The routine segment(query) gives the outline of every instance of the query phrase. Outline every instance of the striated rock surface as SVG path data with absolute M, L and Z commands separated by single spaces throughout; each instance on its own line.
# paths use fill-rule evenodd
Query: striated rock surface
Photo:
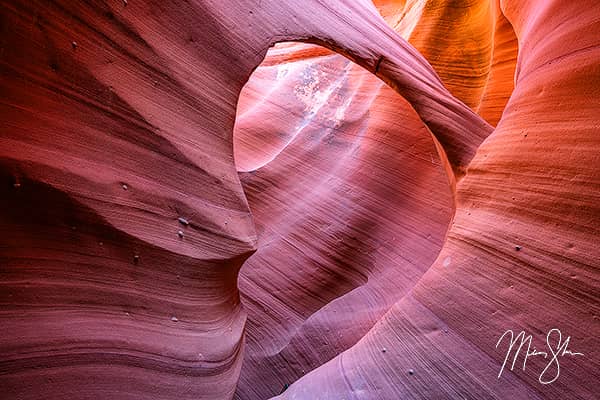
M 597 1 L 519 0 L 382 0 L 96 1 L 31 1 L 1 1 L 0 214 L 0 388 L 5 398 L 26 399 L 267 399 L 596 399 L 600 383 L 600 250 L 600 6 Z M 549 359 L 534 356 L 499 375 L 507 350 L 496 343 L 506 329 L 531 333 L 537 350 L 545 350 L 546 333 L 555 327 L 570 338 L 569 349 L 582 355 L 560 357 L 560 377 L 548 385 L 538 380 Z
M 452 196 L 448 181 L 429 133 L 410 105 L 370 73 L 338 55 L 322 54 L 321 48 L 297 45 L 274 49 L 242 92 L 241 102 L 251 101 L 253 107 L 241 106 L 234 134 L 234 147 L 238 168 L 247 171 L 241 175 L 259 235 L 258 252 L 245 264 L 240 276 L 242 299 L 249 314 L 246 333 L 247 347 L 237 398 L 266 398 L 353 345 L 382 317 L 392 305 L 406 295 L 432 263 L 440 249 L 452 215 Z M 277 81 L 274 90 L 261 97 L 261 87 L 272 81 Z M 282 51 L 289 55 L 285 63 L 272 65 Z

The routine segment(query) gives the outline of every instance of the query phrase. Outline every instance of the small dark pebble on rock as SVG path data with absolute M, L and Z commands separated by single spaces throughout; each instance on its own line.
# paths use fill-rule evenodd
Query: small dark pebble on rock
M 281 394 L 286 391 L 289 387 L 289 384 L 286 383 L 286 385 L 285 383 L 280 393 Z
M 414 375 L 415 371 L 413 369 L 409 369 L 408 371 L 409 375 Z

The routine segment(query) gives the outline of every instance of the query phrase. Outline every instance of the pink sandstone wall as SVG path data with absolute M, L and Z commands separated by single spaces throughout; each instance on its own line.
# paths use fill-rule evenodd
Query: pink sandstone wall
M 600 383 L 600 32 L 600 3 L 594 0 L 331 0 L 49 1 L 33 0 L 0 2 L 1 105 L 0 110 L 0 397 L 10 399 L 269 399 L 598 399 Z M 537 350 L 544 350 L 547 332 L 559 328 L 575 355 L 560 356 L 560 377 L 550 384 L 539 383 L 548 360 L 536 355 L 499 375 L 507 350 L 495 344 L 506 329 L 531 333 Z M 545 377 L 555 376 L 555 363 Z

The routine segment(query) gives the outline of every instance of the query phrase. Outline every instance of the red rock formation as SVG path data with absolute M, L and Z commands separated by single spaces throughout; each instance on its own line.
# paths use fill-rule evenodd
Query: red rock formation
M 452 214 L 452 199 L 447 179 L 429 133 L 409 104 L 371 74 L 339 55 L 324 54 L 317 46 L 309 53 L 306 45 L 278 47 L 270 54 L 243 91 L 234 138 L 234 146 L 239 169 L 250 171 L 241 175 L 259 235 L 258 251 L 246 264 L 240 275 L 242 299 L 249 313 L 246 356 L 238 389 L 238 398 L 266 398 L 356 343 L 392 305 L 407 293 L 432 263 L 440 249 Z M 280 60 L 281 50 L 290 56 L 273 67 L 273 60 Z M 274 82 L 272 91 L 262 91 L 267 82 Z
M 442 399 L 595 399 L 600 381 L 598 242 L 600 222 L 599 96 L 600 92 L 600 7 L 595 0 L 403 1 L 294 0 L 49 2 L 33 1 L 2 2 L 0 142 L 1 203 L 0 279 L 0 387 L 7 398 L 263 399 L 280 394 L 282 399 L 397 398 Z M 570 349 L 585 355 L 560 358 L 560 378 L 545 386 L 538 381 L 545 359 L 530 357 L 527 367 L 498 375 L 505 353 L 495 347 L 499 336 L 509 328 L 533 333 L 538 350 L 551 327 L 571 337 Z M 301 44 L 271 45 L 287 41 L 311 42 L 327 48 Z

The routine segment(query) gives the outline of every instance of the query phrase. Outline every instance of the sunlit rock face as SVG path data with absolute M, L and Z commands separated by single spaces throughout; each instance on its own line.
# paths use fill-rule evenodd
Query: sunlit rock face
M 522 0 L 411 0 L 113 1 L 88 3 L 65 1 L 2 1 L 1 63 L 0 207 L 0 388 L 7 399 L 562 399 L 597 399 L 600 385 L 600 250 L 600 4 L 596 1 Z M 524 368 L 525 348 L 511 371 L 512 356 L 503 369 L 509 341 L 497 342 L 507 329 L 532 334 L 533 347 L 550 355 L 530 355 Z M 554 363 L 545 338 L 557 349 L 557 332 L 569 347 Z
M 259 239 L 257 252 L 244 265 L 239 281 L 243 304 L 249 314 L 246 330 L 246 354 L 237 393 L 238 398 L 266 398 L 356 344 L 394 304 L 408 294 L 439 253 L 453 213 L 453 201 L 449 182 L 430 133 L 409 104 L 372 74 L 343 57 L 317 46 L 285 44 L 271 50 L 242 92 L 234 134 L 234 155 L 255 222 Z

